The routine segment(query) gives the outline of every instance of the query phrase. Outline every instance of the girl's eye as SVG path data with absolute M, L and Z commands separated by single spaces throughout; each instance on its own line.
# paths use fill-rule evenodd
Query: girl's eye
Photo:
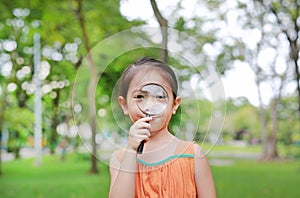
M 135 98 L 140 99 L 144 98 L 144 96 L 139 94 L 135 96 Z
M 156 98 L 159 99 L 166 99 L 166 96 L 162 95 L 157 95 Z

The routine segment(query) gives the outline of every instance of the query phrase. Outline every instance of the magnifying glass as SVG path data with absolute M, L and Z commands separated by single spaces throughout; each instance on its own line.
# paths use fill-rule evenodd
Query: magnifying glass
M 154 117 L 159 115 L 163 113 L 167 107 L 169 99 L 167 92 L 163 87 L 159 85 L 154 83 L 150 83 L 145 85 L 140 89 L 138 94 L 137 97 L 138 98 L 137 103 L 138 108 L 148 117 Z M 145 141 L 144 139 L 139 146 L 136 153 L 140 154 L 142 153 Z

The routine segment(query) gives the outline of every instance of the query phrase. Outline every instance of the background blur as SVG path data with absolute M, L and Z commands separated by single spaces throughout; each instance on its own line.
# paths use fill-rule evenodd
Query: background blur
M 63 1 L 17 0 L 2 0 L 0 4 L 0 190 L 1 197 L 107 197 L 109 189 L 109 173 L 108 160 L 112 151 L 126 144 L 126 130 L 130 123 L 119 110 L 115 100 L 116 86 L 123 70 L 138 57 L 151 56 L 166 62 L 175 70 L 179 81 L 179 94 L 183 99 L 183 103 L 177 115 L 172 118 L 170 129 L 179 138 L 197 141 L 207 152 L 215 180 L 218 197 L 299 197 L 300 169 L 300 74 L 299 63 L 300 5 L 298 1 L 284 0 L 237 0 L 214 1 L 192 0 L 161 1 L 155 0 L 67 0 Z

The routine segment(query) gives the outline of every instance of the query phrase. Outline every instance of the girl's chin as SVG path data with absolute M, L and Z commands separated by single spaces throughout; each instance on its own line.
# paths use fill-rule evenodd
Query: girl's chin
M 155 127 L 154 125 L 150 130 L 150 135 L 152 136 L 157 134 L 164 130 L 165 129 L 160 126 L 162 125 Z

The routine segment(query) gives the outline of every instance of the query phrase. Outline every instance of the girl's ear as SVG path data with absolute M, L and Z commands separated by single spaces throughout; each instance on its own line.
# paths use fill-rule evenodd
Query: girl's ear
M 124 114 L 127 115 L 128 115 L 128 107 L 126 101 L 126 99 L 124 97 L 120 96 L 118 98 L 118 102 L 122 109 Z
M 178 95 L 174 101 L 173 108 L 173 112 L 171 113 L 176 114 L 176 112 L 181 102 L 181 99 Z

